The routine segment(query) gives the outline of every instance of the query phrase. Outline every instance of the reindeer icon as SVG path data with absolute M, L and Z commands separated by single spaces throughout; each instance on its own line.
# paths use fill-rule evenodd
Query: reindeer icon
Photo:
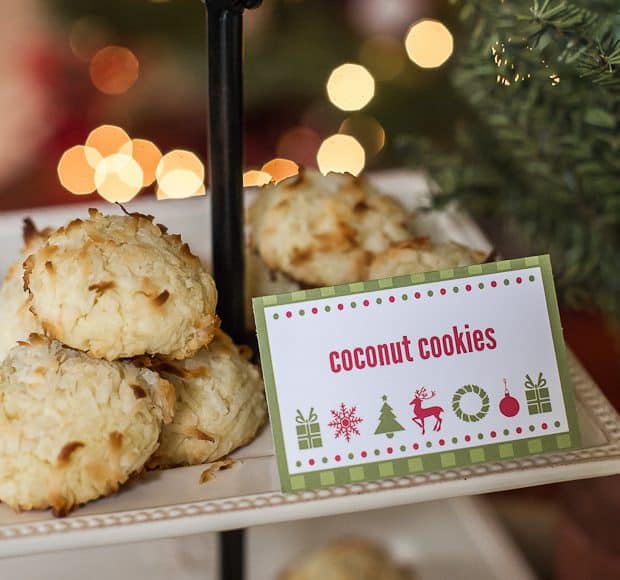
M 434 406 L 425 408 L 422 407 L 422 401 L 433 398 L 436 394 L 434 390 L 428 393 L 425 386 L 415 391 L 414 397 L 409 404 L 413 406 L 413 411 L 414 415 L 412 421 L 422 428 L 422 434 L 425 434 L 425 427 L 424 420 L 431 416 L 435 418 L 435 424 L 432 431 L 438 431 L 441 429 L 442 421 L 441 415 L 444 411 L 442 407 L 438 406 Z

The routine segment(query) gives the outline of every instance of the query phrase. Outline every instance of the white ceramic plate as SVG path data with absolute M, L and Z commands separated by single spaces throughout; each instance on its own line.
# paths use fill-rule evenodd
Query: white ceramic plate
M 375 482 L 355 484 L 286 495 L 280 493 L 275 459 L 269 432 L 265 430 L 256 441 L 235 455 L 239 462 L 232 469 L 218 474 L 214 481 L 202 486 L 197 482 L 204 467 L 198 466 L 150 473 L 144 480 L 127 486 L 118 494 L 89 504 L 62 519 L 56 519 L 46 512 L 15 513 L 0 505 L 0 556 L 6 556 L 163 538 L 394 506 L 451 497 L 620 473 L 620 417 L 573 356 L 569 358 L 576 395 L 583 442 L 583 449 L 499 462 Z M 195 251 L 207 260 L 210 248 L 208 202 L 204 197 L 176 202 L 137 202 L 129 206 L 131 210 L 153 214 L 172 231 L 182 233 Z M 425 214 L 416 220 L 419 231 L 438 239 L 452 239 L 482 250 L 490 249 L 488 242 L 469 217 L 453 210 Z M 377 177 L 378 185 L 411 207 L 422 205 L 427 198 L 424 180 L 417 175 L 398 172 Z M 0 272 L 7 268 L 18 252 L 22 214 L 11 213 L 0 216 Z M 83 205 L 28 212 L 39 225 L 59 225 L 74 217 L 86 214 Z
M 246 566 L 247 580 L 276 580 L 279 573 L 299 558 L 335 539 L 350 538 L 353 530 L 356 537 L 366 538 L 384 546 L 399 564 L 414 568 L 417 580 L 534 580 L 534 576 L 496 518 L 482 499 L 458 498 L 378 511 L 255 527 L 248 531 Z M 217 547 L 215 534 L 199 534 L 194 536 L 80 550 L 79 558 L 71 551 L 12 558 L 0 561 L 0 578 L 26 578 L 30 580 L 106 580 L 113 577 L 117 580 L 147 579 L 152 580 L 215 580 L 217 572 Z

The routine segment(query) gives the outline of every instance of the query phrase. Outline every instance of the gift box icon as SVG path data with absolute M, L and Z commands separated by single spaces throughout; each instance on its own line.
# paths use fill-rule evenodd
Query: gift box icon
M 297 410 L 296 421 L 296 431 L 299 449 L 303 450 L 315 448 L 319 448 L 323 446 L 318 416 L 312 406 L 306 418 L 299 409 Z
M 526 375 L 525 379 L 525 392 L 527 405 L 529 414 L 532 415 L 551 412 L 552 411 L 552 407 L 549 390 L 547 386 L 547 382 L 542 373 L 539 373 L 538 378 L 535 383 L 529 375 Z

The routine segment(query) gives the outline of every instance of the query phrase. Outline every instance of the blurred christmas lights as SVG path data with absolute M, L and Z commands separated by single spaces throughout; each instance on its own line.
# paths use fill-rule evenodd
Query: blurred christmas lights
M 381 81 L 389 81 L 394 79 L 404 70 L 406 62 L 406 56 L 402 44 L 397 40 L 389 36 L 375 36 L 366 40 L 362 45 L 360 49 L 360 62 L 369 70 L 376 80 Z
M 336 134 L 324 140 L 317 154 L 317 162 L 320 170 L 324 175 L 330 172 L 341 173 L 349 173 L 355 176 L 359 175 L 365 166 L 365 154 L 364 149 L 356 139 L 348 135 L 340 134 Z
M 282 158 L 276 158 L 264 164 L 261 171 L 271 176 L 272 180 L 276 183 L 293 176 L 297 175 L 299 172 L 299 166 L 294 162 L 290 160 Z
M 122 148 L 124 154 L 131 155 L 132 151 L 131 140 L 128 134 L 119 126 L 107 125 L 102 125 L 91 131 L 86 140 L 85 145 L 95 149 L 104 157 L 120 152 Z M 126 150 L 129 146 L 130 150 Z
M 373 116 L 362 114 L 354 114 L 343 121 L 339 129 L 339 133 L 352 136 L 360 143 L 364 149 L 367 158 L 378 154 L 385 145 L 385 131 L 379 122 Z
M 96 190 L 95 177 L 95 171 L 98 165 L 103 158 L 97 150 L 91 147 L 87 147 L 82 145 L 77 145 L 67 150 L 62 156 L 59 162 L 57 170 L 59 179 L 62 185 L 73 194 L 78 195 L 83 195 L 92 193 Z
M 140 66 L 137 58 L 133 52 L 127 48 L 119 46 L 106 46 L 98 51 L 92 58 L 90 62 L 90 76 L 93 84 L 100 92 L 110 95 L 119 95 L 128 91 L 138 79 Z
M 268 184 L 272 182 L 272 176 L 268 173 L 258 170 L 248 170 L 243 175 L 243 187 L 261 187 Z
M 373 98 L 375 91 L 375 83 L 374 79 L 367 69 L 360 65 L 348 63 L 346 63 L 333 70 L 327 82 L 327 91 L 330 101 L 337 107 L 346 111 L 355 111 L 364 108 Z
M 95 173 L 95 183 L 99 195 L 108 201 L 114 203 L 116 202 L 121 203 L 127 202 L 134 198 L 142 188 L 143 182 L 143 172 L 139 165 L 131 156 L 117 153 L 103 159 L 97 166 Z
M 162 158 L 162 154 L 158 147 L 151 141 L 143 139 L 134 139 L 122 146 L 120 152 L 128 155 L 132 155 L 140 166 L 143 172 L 143 187 L 151 185 L 156 179 L 156 170 L 158 165 Z
M 436 68 L 441 66 L 449 59 L 453 52 L 454 45 L 453 36 L 445 25 L 436 20 L 430 19 L 423 19 L 413 24 L 410 28 L 405 39 L 405 46 L 408 56 L 414 63 L 423 68 Z

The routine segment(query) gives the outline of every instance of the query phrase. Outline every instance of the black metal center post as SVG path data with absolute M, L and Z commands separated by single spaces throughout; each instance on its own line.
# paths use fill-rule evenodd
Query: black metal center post
M 258 7 L 262 0 L 204 0 L 208 14 L 207 19 L 209 82 L 209 113 L 208 117 L 209 149 L 209 164 L 211 191 L 213 273 L 219 293 L 218 311 L 226 331 L 237 341 L 243 340 L 245 330 L 245 291 L 242 176 L 243 172 L 243 130 L 242 19 L 243 9 Z M 220 576 L 223 580 L 242 580 L 244 576 L 244 530 L 235 530 L 221 533 L 219 538 Z

